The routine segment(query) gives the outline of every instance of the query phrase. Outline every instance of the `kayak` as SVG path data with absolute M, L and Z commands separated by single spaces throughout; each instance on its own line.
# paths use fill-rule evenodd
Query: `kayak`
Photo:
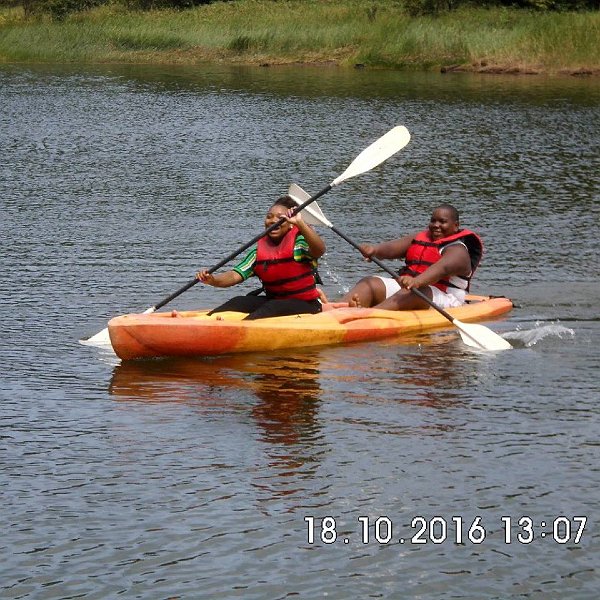
M 208 316 L 208 311 L 176 311 L 146 314 L 129 314 L 116 317 L 109 321 L 108 326 L 111 343 L 117 355 L 124 360 L 157 357 L 180 356 L 211 356 L 234 353 L 278 350 L 279 349 L 373 341 L 405 334 L 451 327 L 451 323 L 433 308 L 410 311 L 392 311 L 373 308 L 354 308 L 342 303 L 332 303 L 323 305 L 323 312 L 316 314 L 303 314 L 244 321 L 245 313 L 226 312 Z M 466 322 L 482 321 L 504 314 L 512 309 L 512 301 L 503 297 L 469 296 L 466 305 L 446 310 L 453 318 Z

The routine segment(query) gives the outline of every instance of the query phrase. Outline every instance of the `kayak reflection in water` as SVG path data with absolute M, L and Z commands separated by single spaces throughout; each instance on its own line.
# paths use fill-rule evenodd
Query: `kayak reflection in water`
M 464 305 L 471 278 L 480 262 L 484 246 L 478 235 L 467 229 L 460 229 L 458 209 L 449 204 L 442 204 L 434 209 L 427 229 L 421 232 L 374 245 L 366 244 L 359 246 L 364 258 L 390 259 L 405 258 L 405 264 L 396 279 L 380 276 L 369 276 L 360 280 L 343 298 L 350 306 L 373 307 L 390 310 L 413 310 L 430 307 L 425 301 L 409 291 L 413 288 L 418 288 L 431 300 L 444 309 Z
M 280 445 L 292 446 L 299 443 L 305 443 L 313 441 L 320 436 L 319 432 L 321 428 L 317 419 L 321 392 L 318 363 L 313 352 L 301 352 L 278 354 L 277 357 L 257 365 L 257 371 L 252 382 L 253 391 L 259 401 L 252 408 L 252 415 L 263 432 L 263 441 Z M 276 453 L 283 462 L 291 464 L 295 458 L 280 452 L 279 446 Z
M 317 287 L 316 261 L 326 252 L 325 244 L 318 234 L 302 218 L 300 213 L 293 215 L 293 209 L 298 206 L 288 195 L 277 200 L 267 213 L 264 228 L 268 228 L 283 218 L 284 222 L 259 240 L 257 244 L 233 270 L 214 275 L 205 270 L 198 272 L 197 277 L 201 282 L 216 287 L 229 287 L 242 282 L 253 276 L 257 276 L 263 285 L 266 295 L 255 295 L 237 296 L 209 312 L 209 315 L 226 311 L 249 313 L 245 319 L 256 319 L 305 313 L 317 313 L 322 311 L 321 294 Z

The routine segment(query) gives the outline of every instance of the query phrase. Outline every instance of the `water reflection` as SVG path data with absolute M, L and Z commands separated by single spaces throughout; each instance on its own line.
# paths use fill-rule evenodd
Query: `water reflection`
M 116 399 L 126 401 L 163 402 L 185 402 L 203 411 L 218 410 L 220 415 L 243 422 L 246 416 L 250 415 L 257 431 L 256 439 L 261 443 L 263 455 L 255 458 L 258 474 L 251 478 L 250 485 L 258 491 L 258 500 L 261 505 L 274 499 L 307 492 L 297 481 L 313 475 L 326 446 L 318 416 L 321 395 L 319 363 L 316 354 L 277 354 L 273 353 L 268 355 L 256 354 L 221 357 L 213 359 L 180 359 L 125 362 L 115 367 L 108 391 Z
M 322 370 L 340 386 L 340 393 L 351 394 L 357 402 L 414 405 L 443 410 L 465 404 L 465 393 L 481 369 L 482 356 L 464 345 L 456 333 L 450 330 L 431 333 L 421 333 L 383 340 L 376 343 L 362 344 L 328 351 L 328 361 L 322 361 Z
M 320 413 L 325 397 L 328 411 L 332 411 L 348 425 L 383 435 L 414 435 L 415 430 L 434 435 L 457 427 L 455 420 L 444 414 L 447 410 L 467 407 L 472 400 L 473 382 L 494 376 L 489 371 L 487 358 L 466 349 L 454 331 L 442 331 L 434 334 L 418 334 L 378 343 L 336 347 L 226 356 L 209 359 L 175 359 L 125 362 L 114 368 L 108 392 L 116 399 L 130 401 L 188 403 L 201 411 L 218 411 L 221 416 L 239 420 L 251 417 L 269 472 L 268 476 L 253 479 L 253 485 L 264 490 L 265 496 L 270 498 L 299 491 L 297 485 L 289 486 L 290 478 L 298 475 L 309 476 L 318 468 L 321 454 L 327 451 Z
M 257 374 L 253 381 L 253 390 L 260 402 L 255 405 L 252 411 L 253 416 L 264 432 L 265 441 L 286 444 L 294 444 L 314 438 L 318 430 L 317 416 L 321 391 L 319 380 L 320 373 L 318 359 L 313 355 L 291 355 L 283 358 L 274 357 L 261 364 L 265 366 L 264 371 Z
M 201 401 L 218 396 L 217 391 L 222 388 L 249 389 L 249 384 L 235 372 L 231 373 L 226 368 L 220 368 L 211 361 L 203 361 L 199 359 L 166 359 L 164 360 L 130 361 L 124 362 L 115 367 L 110 381 L 108 391 L 114 399 L 126 401 L 161 402 L 186 402 Z
M 295 496 L 301 498 L 310 493 L 310 483 L 314 478 L 329 447 L 319 416 L 321 397 L 319 354 L 307 349 L 306 353 L 296 351 L 272 354 L 252 363 L 252 389 L 258 400 L 252 408 L 251 413 L 259 432 L 258 438 L 262 444 L 267 461 L 262 476 L 253 478 L 252 487 L 257 490 L 260 509 L 268 512 L 268 504 L 274 499 Z
M 466 102 L 488 102 L 496 106 L 516 97 L 529 104 L 561 106 L 574 103 L 585 106 L 595 106 L 600 98 L 600 82 L 596 77 L 585 79 L 570 77 L 532 77 L 462 73 L 447 75 L 431 72 L 374 71 L 339 68 L 280 66 L 268 68 L 207 64 L 199 66 L 171 65 L 87 65 L 83 68 L 77 65 L 31 65 L 15 67 L 8 65 L 0 66 L 0 77 L 17 75 L 25 82 L 44 79 L 47 84 L 59 83 L 66 78 L 73 78 L 74 85 L 100 89 L 109 83 L 143 91 L 157 91 L 177 94 L 202 91 L 217 95 L 246 93 L 297 98 L 376 98 L 412 101 L 440 101 L 459 104 Z
M 402 383 L 402 394 L 398 397 L 398 401 L 442 410 L 466 405 L 464 390 L 468 388 L 478 368 L 478 362 L 472 351 L 464 347 L 455 332 L 446 332 L 431 336 L 424 336 L 419 340 L 419 352 L 404 352 L 397 358 L 396 367 Z
M 313 354 L 274 354 L 229 355 L 212 359 L 173 359 L 124 362 L 115 367 L 109 386 L 109 393 L 118 400 L 153 402 L 198 402 L 211 405 L 224 402 L 222 390 L 236 390 L 240 409 L 247 406 L 249 397 L 253 396 L 259 401 L 252 404 L 250 412 L 262 433 L 261 437 L 265 442 L 291 445 L 309 440 L 318 434 L 317 416 L 321 389 L 319 381 L 319 365 L 317 356 Z

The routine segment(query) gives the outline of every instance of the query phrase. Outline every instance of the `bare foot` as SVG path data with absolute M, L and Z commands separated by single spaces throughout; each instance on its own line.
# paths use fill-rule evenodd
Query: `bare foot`
M 352 296 L 353 297 L 349 300 L 348 305 L 349 307 L 353 307 L 360 308 L 362 307 L 358 294 L 356 294 Z

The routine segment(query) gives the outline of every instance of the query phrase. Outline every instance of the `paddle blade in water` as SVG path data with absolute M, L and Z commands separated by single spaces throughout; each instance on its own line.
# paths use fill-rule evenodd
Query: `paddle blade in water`
M 453 323 L 458 329 L 464 343 L 472 347 L 484 350 L 489 350 L 493 351 L 510 349 L 514 347 L 506 340 L 485 326 L 477 324 L 466 324 L 454 318 Z
M 81 344 L 95 346 L 104 346 L 111 345 L 108 328 L 106 328 L 101 331 L 87 339 L 83 339 L 79 340 Z
M 79 340 L 80 344 L 95 346 L 112 346 L 109 334 L 108 328 L 106 328 L 101 331 L 87 339 L 83 339 Z M 153 306 L 145 310 L 142 314 L 150 314 L 156 311 L 156 307 Z
M 382 163 L 407 145 L 410 140 L 410 134 L 405 126 L 396 126 L 361 152 L 343 173 L 339 176 L 330 184 L 332 187 L 337 185 L 345 180 L 370 170 Z

